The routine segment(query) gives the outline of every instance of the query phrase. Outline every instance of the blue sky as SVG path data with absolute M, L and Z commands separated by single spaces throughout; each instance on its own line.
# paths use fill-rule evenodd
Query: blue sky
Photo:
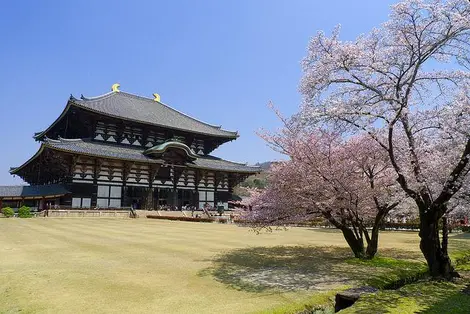
M 267 105 L 270 100 L 286 115 L 294 114 L 300 103 L 298 86 L 301 75 L 300 62 L 305 54 L 308 40 L 320 30 L 331 31 L 335 25 L 342 24 L 342 39 L 352 39 L 385 21 L 392 1 L 307 0 L 157 1 L 0 1 L 0 117 L 1 125 L 0 184 L 22 184 L 21 179 L 12 177 L 8 172 L 10 166 L 19 166 L 34 154 L 40 145 L 32 139 L 33 133 L 44 129 L 56 119 L 63 109 L 70 94 L 96 96 L 108 92 L 113 83 L 119 82 L 123 91 L 150 97 L 156 92 L 160 94 L 163 102 L 181 111 L 207 122 L 220 125 L 229 130 L 238 130 L 241 136 L 238 140 L 224 145 L 213 154 L 231 160 L 250 163 L 278 159 L 279 155 L 271 151 L 255 133 L 260 128 L 275 129 L 281 126 Z

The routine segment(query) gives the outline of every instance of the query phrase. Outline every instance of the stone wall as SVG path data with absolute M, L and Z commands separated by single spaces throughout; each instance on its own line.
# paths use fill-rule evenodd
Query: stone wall
M 69 209 L 71 210 L 63 209 L 49 209 L 46 217 L 103 217 L 126 218 L 130 218 L 130 210 L 89 210 Z

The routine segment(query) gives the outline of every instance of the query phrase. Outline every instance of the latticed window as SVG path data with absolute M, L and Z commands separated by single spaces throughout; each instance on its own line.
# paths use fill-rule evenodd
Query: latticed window
M 72 208 L 90 208 L 91 206 L 91 198 L 81 198 L 75 197 L 73 198 L 72 199 Z
M 120 208 L 121 206 L 121 200 L 122 190 L 121 186 L 114 186 L 100 185 L 98 186 L 97 201 L 97 206 L 101 208 Z
M 199 208 L 203 208 L 207 202 L 211 207 L 214 207 L 214 191 L 199 191 Z

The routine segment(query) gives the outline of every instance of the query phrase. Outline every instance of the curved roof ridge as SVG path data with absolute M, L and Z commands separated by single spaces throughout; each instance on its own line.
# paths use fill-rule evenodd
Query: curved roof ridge
M 44 143 L 59 143 L 57 144 L 61 143 L 61 140 L 59 139 L 53 139 L 46 137 L 45 136 Z
M 74 97 L 76 101 L 77 100 L 79 101 L 81 100 L 85 101 L 90 100 L 95 100 L 105 98 L 117 93 L 120 93 L 118 92 L 111 91 L 101 95 L 91 97 L 85 96 L 82 93 L 80 99 L 78 99 Z
M 247 161 L 246 163 L 237 162 L 230 160 L 226 159 L 222 159 L 222 158 L 211 155 L 203 155 L 199 157 L 205 158 L 203 157 L 209 157 L 214 158 L 219 160 L 223 160 L 234 164 L 246 166 L 252 167 L 256 167 L 260 168 L 259 166 L 253 165 L 248 165 Z
M 197 118 L 191 116 L 172 107 L 171 106 L 160 101 L 156 101 L 153 99 L 147 97 L 129 93 L 127 92 L 120 91 L 120 93 L 133 97 L 140 98 L 155 103 L 155 102 L 168 108 L 174 111 L 191 119 L 209 126 L 215 128 L 220 129 L 223 127 L 220 125 L 216 125 L 205 122 Z M 224 130 L 224 131 L 238 134 L 238 131 L 234 131 Z
M 66 142 L 64 143 L 77 142 L 83 142 L 83 139 L 77 138 L 63 138 L 60 136 L 58 136 L 58 140 L 63 143 Z
M 46 142 L 42 142 L 37 152 L 25 162 L 20 166 L 13 168 L 10 169 L 10 174 L 15 174 L 20 170 L 26 166 L 31 162 L 38 156 L 41 154 L 45 147 L 49 146 Z

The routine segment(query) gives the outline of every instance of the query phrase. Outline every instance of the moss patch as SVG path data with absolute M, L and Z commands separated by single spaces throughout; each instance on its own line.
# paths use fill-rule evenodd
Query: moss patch
M 425 263 L 406 260 L 401 260 L 384 257 L 375 257 L 374 259 L 368 260 L 349 259 L 347 262 L 353 265 L 378 268 L 376 272 L 372 273 L 362 281 L 363 284 L 375 287 L 381 289 L 395 289 L 408 283 L 416 281 L 426 276 L 427 272 L 427 267 Z
M 398 314 L 411 313 L 422 313 L 433 314 L 444 313 L 467 314 L 470 307 L 470 296 L 465 293 L 465 289 L 468 284 L 468 282 L 462 280 L 457 283 L 430 281 L 425 281 L 407 285 L 397 290 L 384 290 L 375 295 L 367 295 L 360 298 L 353 306 L 340 312 L 346 314 L 355 313 L 394 313 Z
M 335 312 L 333 306 L 336 293 L 341 290 L 332 290 L 330 291 L 316 294 L 310 297 L 300 301 L 293 303 L 272 308 L 258 312 L 256 314 L 297 314 L 301 313 L 322 314 L 327 314 Z

